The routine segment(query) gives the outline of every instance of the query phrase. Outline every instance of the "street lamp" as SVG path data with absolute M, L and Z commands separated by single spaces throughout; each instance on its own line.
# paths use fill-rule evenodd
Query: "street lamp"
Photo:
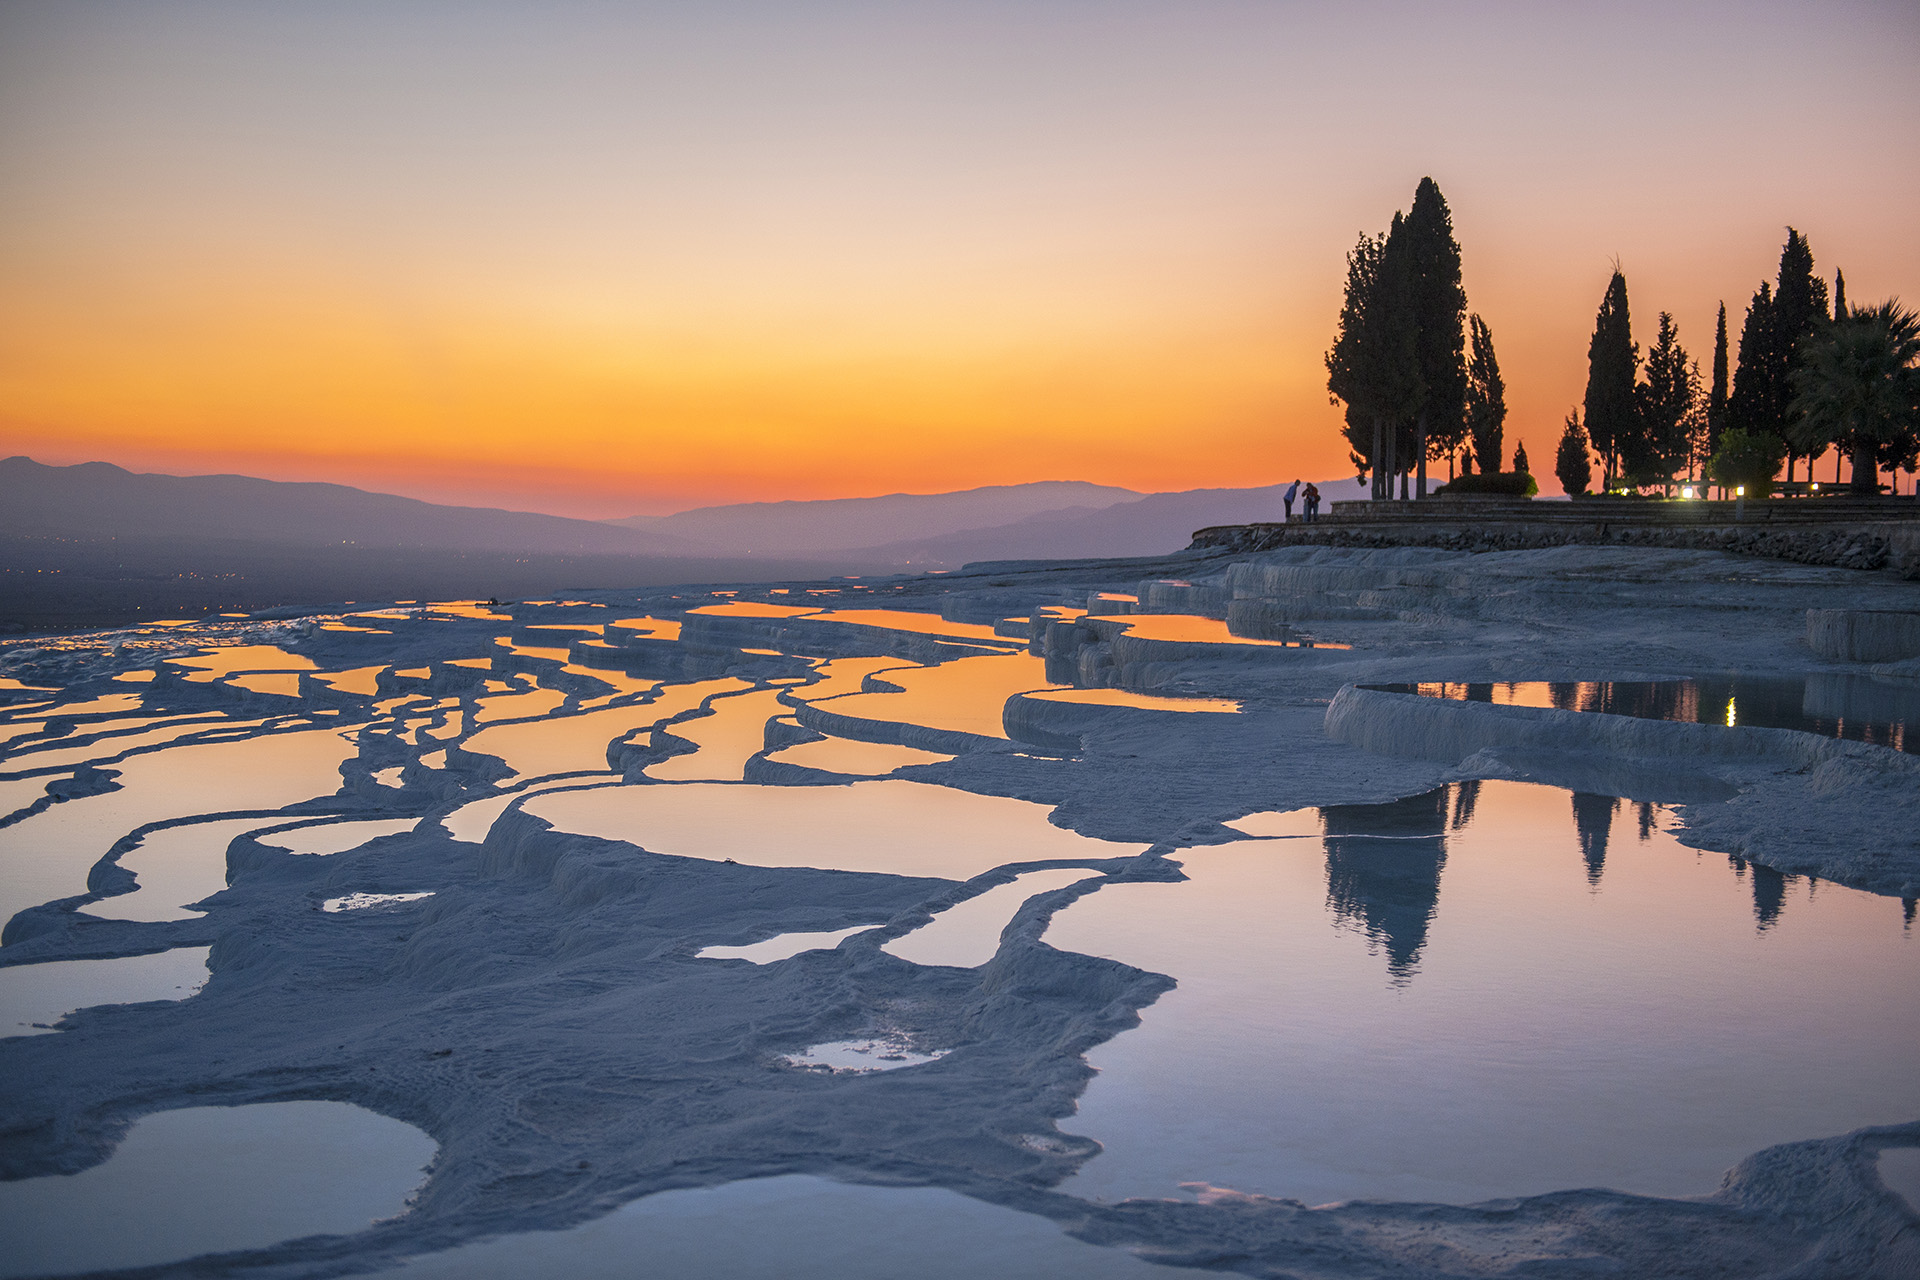
M 1746 490 L 1746 485 L 1739 485 L 1735 487 L 1736 501 L 1736 508 L 1735 517 L 1737 522 L 1744 520 L 1744 498 Z

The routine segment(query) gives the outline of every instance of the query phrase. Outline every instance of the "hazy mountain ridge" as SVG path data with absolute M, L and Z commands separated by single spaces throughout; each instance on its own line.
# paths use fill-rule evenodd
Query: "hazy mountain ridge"
M 1147 496 L 1132 490 L 1077 481 L 1043 481 L 928 494 L 901 493 L 861 498 L 742 503 L 698 508 L 663 517 L 630 517 L 607 524 L 666 534 L 709 546 L 716 552 L 790 555 L 845 551 L 1012 524 L 1054 513 L 1096 510 Z
M 0 535 L 89 539 L 234 539 L 287 546 L 456 549 L 462 551 L 698 557 L 708 552 L 671 534 L 609 526 L 601 522 L 501 509 L 447 506 L 329 483 L 275 481 L 238 475 L 182 476 L 136 473 L 103 461 L 51 467 L 17 455 L 0 461 Z

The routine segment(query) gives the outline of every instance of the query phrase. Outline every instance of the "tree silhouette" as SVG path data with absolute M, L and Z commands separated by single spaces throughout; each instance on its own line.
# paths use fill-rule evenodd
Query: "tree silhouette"
M 1705 418 L 1705 437 L 1698 451 L 1703 465 L 1717 449 L 1721 435 L 1728 425 L 1729 376 L 1728 363 L 1728 338 L 1726 308 L 1723 300 L 1719 305 L 1716 330 L 1711 389 L 1708 396 Z
M 1401 230 L 1407 242 L 1419 375 L 1424 389 L 1415 420 L 1413 460 L 1417 468 L 1416 497 L 1427 496 L 1426 468 L 1430 443 L 1456 442 L 1464 420 L 1467 377 L 1464 350 L 1465 293 L 1462 283 L 1461 250 L 1453 234 L 1450 209 L 1432 177 L 1422 177 Z
M 1325 358 L 1330 398 L 1346 404 L 1346 436 L 1353 452 L 1372 472 L 1372 497 L 1389 499 L 1391 480 L 1398 470 L 1396 445 L 1402 424 L 1415 413 L 1425 391 L 1416 362 L 1416 337 L 1404 240 L 1394 241 L 1403 218 L 1397 213 L 1390 233 L 1375 238 L 1364 233 L 1348 256 L 1348 278 L 1335 341 Z
M 1588 491 L 1592 474 L 1586 434 L 1580 422 L 1578 410 L 1570 410 L 1566 419 L 1556 456 L 1555 473 L 1565 493 L 1570 497 L 1584 496 Z
M 1597 315 L 1589 352 L 1589 374 L 1584 405 L 1585 429 L 1595 451 L 1603 458 L 1603 489 L 1611 489 L 1622 447 L 1630 448 L 1637 434 L 1638 418 L 1634 392 L 1639 347 L 1632 341 L 1626 280 L 1616 267 Z
M 1826 326 L 1822 340 L 1811 345 L 1795 380 L 1797 395 L 1792 404 L 1797 429 L 1847 443 L 1853 458 L 1853 491 L 1876 494 L 1883 451 L 1890 458 L 1913 453 L 1920 444 L 1920 318 L 1891 299 L 1874 308 L 1854 311 L 1843 321 Z
M 1678 341 L 1677 328 L 1670 313 L 1659 313 L 1658 335 L 1647 356 L 1644 379 L 1635 388 L 1639 423 L 1630 445 L 1623 449 L 1625 471 L 1638 482 L 1668 482 L 1679 465 L 1688 459 L 1699 411 L 1698 370 Z
M 1498 472 L 1502 455 L 1504 420 L 1507 412 L 1504 400 L 1504 385 L 1489 328 L 1477 313 L 1469 317 L 1470 353 L 1467 368 L 1465 415 L 1476 466 L 1483 472 Z

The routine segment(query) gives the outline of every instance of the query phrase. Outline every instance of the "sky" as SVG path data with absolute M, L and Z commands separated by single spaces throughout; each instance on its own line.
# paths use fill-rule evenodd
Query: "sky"
M 841 497 L 1068 478 L 1154 491 L 1256 485 L 1350 471 L 1322 363 L 1339 307 L 1346 251 L 1434 176 L 1451 205 L 1471 308 L 1490 324 L 1508 388 L 1508 434 L 1547 472 L 1563 417 L 1582 397 L 1592 319 L 1616 261 L 1627 274 L 1636 336 L 1645 346 L 1663 309 L 1705 367 L 1721 300 L 1734 330 L 1792 224 L 1810 237 L 1818 271 L 1845 270 L 1850 300 L 1920 299 L 1920 9 L 1909 3 L 1595 5 L 1223 2 L 705 3 L 0 1 L 0 453 L 181 474 L 236 472 L 603 519 L 733 501 Z

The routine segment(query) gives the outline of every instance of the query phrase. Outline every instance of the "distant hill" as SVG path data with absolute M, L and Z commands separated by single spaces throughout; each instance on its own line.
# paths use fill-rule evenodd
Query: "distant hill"
M 849 550 L 1009 524 L 1049 513 L 1090 512 L 1145 496 L 1130 489 L 1070 481 L 1046 481 L 931 494 L 896 494 L 867 498 L 749 503 L 699 508 L 664 517 L 633 517 L 608 523 L 703 544 L 709 553 L 807 555 Z
M 1067 559 L 1161 555 L 1187 546 L 1194 531 L 1206 526 L 1279 520 L 1283 511 L 1281 497 L 1286 485 L 1238 489 L 1207 489 L 1149 495 L 1099 508 L 1044 513 L 1003 525 L 916 538 L 847 552 L 852 556 L 891 564 L 945 568 L 988 560 Z M 1349 477 L 1344 482 L 1319 482 L 1324 504 L 1366 496 Z M 1296 501 L 1296 515 L 1305 509 Z
M 701 556 L 709 553 L 668 533 L 612 526 L 601 522 L 495 509 L 445 506 L 333 484 L 284 482 L 234 475 L 184 477 L 134 473 L 102 461 L 51 467 L 17 455 L 0 461 L 0 536 L 67 537 L 89 539 L 235 539 L 281 546 L 437 549 L 565 555 L 583 554 Z

